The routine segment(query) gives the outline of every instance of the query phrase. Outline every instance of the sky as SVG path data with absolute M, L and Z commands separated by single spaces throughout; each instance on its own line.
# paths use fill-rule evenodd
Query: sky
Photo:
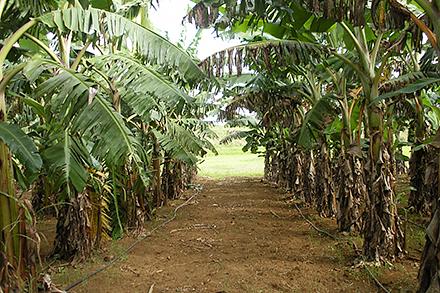
M 159 6 L 156 5 L 157 10 L 151 9 L 150 14 L 150 19 L 156 31 L 157 31 L 162 35 L 168 35 L 168 38 L 174 43 L 179 41 L 182 31 L 185 31 L 185 44 L 186 46 L 190 44 L 196 34 L 197 30 L 194 24 L 190 24 L 186 22 L 182 25 L 182 20 L 191 6 L 195 5 L 191 0 L 159 0 Z M 200 42 L 197 57 L 202 60 L 216 52 L 220 51 L 226 48 L 239 44 L 239 40 L 222 40 L 219 36 L 218 38 L 213 30 L 203 30 Z

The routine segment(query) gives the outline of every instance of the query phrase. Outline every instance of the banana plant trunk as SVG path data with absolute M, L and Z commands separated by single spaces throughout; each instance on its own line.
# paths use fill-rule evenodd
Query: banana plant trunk
M 282 188 L 289 191 L 293 189 L 291 177 L 295 175 L 294 174 L 295 166 L 293 169 L 291 168 L 292 164 L 292 155 L 293 154 L 288 151 L 288 144 L 285 140 L 282 143 L 282 149 L 280 153 L 278 181 L 278 187 Z
M 317 161 L 317 165 L 316 169 L 320 171 L 316 175 L 317 212 L 323 217 L 332 217 L 336 215 L 336 197 L 334 187 L 331 164 L 330 156 L 328 150 L 327 144 L 324 139 L 320 143 L 320 148 L 318 154 Z
M 270 178 L 272 177 L 271 174 L 271 153 L 269 149 L 269 145 L 266 145 L 265 153 L 264 166 L 264 180 L 265 180 L 269 182 L 272 180 Z
M 420 148 L 414 148 L 411 154 L 410 163 L 410 168 L 409 172 L 411 189 L 408 201 L 408 207 L 418 214 L 430 217 L 433 203 L 436 199 L 430 191 L 430 181 L 426 180 L 425 172 L 429 169 L 428 165 L 433 158 L 430 158 L 430 153 L 428 147 L 424 146 Z M 415 102 L 416 126 L 415 124 L 414 142 L 416 146 L 423 143 L 426 134 L 424 116 L 422 102 L 420 97 L 416 97 Z
M 432 189 L 430 190 L 432 193 L 432 198 L 435 198 L 433 211 L 430 222 L 426 230 L 426 241 L 422 256 L 421 263 L 418 275 L 419 283 L 419 287 L 418 292 L 422 293 L 427 292 L 440 292 L 440 183 L 439 185 L 440 177 L 440 163 L 439 148 L 433 148 L 432 151 L 434 153 L 436 169 L 431 171 L 432 175 L 431 179 Z
M 154 200 L 156 207 L 160 207 L 162 205 L 163 201 L 163 197 L 161 185 L 161 169 L 160 167 L 161 163 L 160 152 L 160 146 L 156 139 L 155 140 L 153 150 L 153 155 L 152 153 L 153 159 L 152 163 L 153 165 L 153 188 Z
M 74 263 L 81 262 L 88 258 L 92 250 L 93 246 L 92 223 L 91 224 L 92 208 L 89 196 L 86 192 L 73 194 L 66 204 L 61 208 L 57 223 L 56 232 L 56 236 L 54 244 L 53 256 L 60 259 L 71 261 Z
M 291 182 L 293 195 L 298 199 L 304 202 L 305 202 L 304 178 L 303 173 L 304 156 L 304 152 L 301 150 L 297 148 L 297 149 L 292 151 L 293 157 L 292 163 L 291 166 L 292 166 L 290 171 L 292 175 L 291 176 Z
M 432 198 L 432 194 L 428 192 L 430 182 L 427 182 L 428 186 L 425 185 L 425 175 L 429 161 L 428 152 L 426 147 L 423 147 L 417 150 L 413 150 L 410 160 L 410 181 L 411 189 L 410 194 L 408 200 L 408 208 L 412 209 L 416 213 L 427 216 L 431 214 L 432 205 L 435 198 Z
M 178 166 L 172 160 L 169 153 L 165 152 L 165 154 L 161 180 L 162 182 L 162 190 L 164 198 L 166 204 L 169 199 L 171 200 L 176 198 L 177 194 L 178 185 L 179 177 Z
M 309 150 L 311 151 L 305 152 L 303 168 L 303 175 L 304 195 L 305 201 L 307 205 L 311 207 L 315 205 L 316 199 L 316 178 L 315 161 L 314 154 L 313 150 Z
M 279 159 L 278 152 L 276 151 L 270 151 L 270 158 L 269 162 L 267 166 L 268 172 L 267 170 L 268 176 L 267 178 L 268 182 L 275 184 L 276 182 L 277 184 L 278 173 L 279 163 L 278 165 Z
M 394 178 L 392 172 L 392 161 L 388 146 L 384 141 L 383 121 L 384 117 L 383 110 L 380 105 L 375 105 L 368 107 L 368 121 L 370 145 L 367 166 L 367 194 L 363 233 L 364 239 L 363 252 L 365 257 L 370 261 L 382 261 L 392 259 L 400 255 L 403 251 L 403 242 L 404 238 L 399 224 L 399 220 L 393 187 L 394 185 Z M 375 93 L 372 97 L 378 97 Z
M 13 172 L 11 160 L 11 154 L 6 144 L 0 141 L 0 247 L 0 289 L 4 289 L 6 292 L 19 290 L 22 291 L 29 285 L 28 289 L 35 290 L 35 283 L 32 279 L 35 274 L 35 245 L 33 245 L 26 230 L 28 225 L 24 216 L 24 207 L 19 206 L 19 200 L 15 196 L 15 188 Z M 5 123 L 7 120 L 7 113 L 4 88 L 0 88 L 0 123 Z M 32 207 L 28 203 L 27 208 L 29 213 L 32 213 Z M 27 286 L 25 283 L 29 281 L 31 281 Z
M 348 151 L 342 150 L 341 159 L 339 163 L 339 167 L 340 177 L 338 195 L 338 207 L 337 218 L 338 228 L 340 232 L 361 232 L 362 222 L 362 215 L 363 207 L 367 193 L 363 175 L 363 169 L 361 160 L 354 151 L 359 148 L 354 147 L 351 152 L 349 149 Z

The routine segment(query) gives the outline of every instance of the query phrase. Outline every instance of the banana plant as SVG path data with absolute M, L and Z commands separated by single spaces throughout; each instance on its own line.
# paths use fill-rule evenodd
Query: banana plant
M 0 51 L 0 69 L 1 85 L 0 98 L 2 122 L 6 122 L 7 106 L 5 96 L 7 86 L 16 75 L 23 73 L 36 88 L 33 105 L 37 115 L 47 106 L 58 121 L 58 127 L 48 127 L 53 130 L 48 135 L 51 139 L 41 151 L 47 170 L 60 177 L 58 189 L 63 191 L 60 200 L 70 202 L 69 206 L 62 210 L 58 222 L 55 252 L 62 257 L 69 258 L 76 253 L 80 259 L 86 258 L 92 248 L 91 233 L 87 214 L 78 214 L 82 210 L 89 210 L 87 188 L 91 169 L 101 169 L 105 166 L 112 170 L 126 164 L 132 166 L 144 186 L 150 183 L 143 148 L 133 131 L 123 107 L 128 107 L 131 112 L 145 120 L 159 107 L 164 112 L 191 104 L 191 98 L 161 74 L 175 68 L 179 80 L 191 85 L 204 78 L 204 73 L 187 53 L 151 30 L 117 14 L 104 10 L 71 6 L 32 18 L 9 37 Z M 5 244 L 3 265 L 17 269 L 18 275 L 23 275 L 24 262 L 17 264 L 19 251 L 24 242 L 19 240 L 24 233 L 23 225 L 10 225 L 22 217 L 14 196 L 13 175 L 8 146 L 28 171 L 42 167 L 26 163 L 42 161 L 35 146 L 23 139 L 27 136 L 12 125 L 2 123 L 1 151 L 2 195 L 2 240 Z M 21 63 L 6 69 L 6 58 L 16 42 L 22 39 L 27 39 L 37 44 L 48 58 L 23 59 Z M 34 25 L 55 33 L 58 52 L 29 31 Z M 115 44 L 123 45 L 137 54 L 137 58 L 131 53 L 123 53 L 117 58 L 110 56 L 119 48 Z M 89 58 L 88 48 L 93 42 L 103 56 Z M 109 48 L 100 48 L 99 38 L 108 40 Z M 130 79 L 123 80 L 116 74 L 129 72 Z M 194 134 L 179 130 L 173 134 L 184 133 L 181 139 Z M 15 136 L 3 134 L 8 130 L 15 130 Z M 80 50 L 72 51 L 73 46 L 81 45 Z M 5 282 L 5 286 L 13 288 L 14 284 Z M 113 71 L 106 68 L 114 64 Z M 90 36 L 81 40 L 85 33 Z M 118 105 L 119 96 L 123 103 Z
M 221 3 L 217 1 L 200 1 L 189 16 L 189 20 L 203 24 L 216 23 L 218 29 L 228 27 L 233 30 L 238 28 L 235 21 L 240 21 L 248 28 L 257 29 L 270 34 L 267 23 L 277 25 L 284 29 L 283 37 L 318 43 L 322 40 L 312 34 L 337 29 L 341 31 L 341 39 L 346 42 L 340 47 L 332 47 L 331 43 L 323 42 L 335 56 L 345 63 L 355 75 L 362 90 L 365 107 L 365 120 L 366 138 L 369 143 L 367 160 L 366 164 L 368 171 L 366 176 L 368 196 L 365 217 L 364 234 L 364 254 L 367 259 L 372 260 L 392 259 L 401 254 L 403 237 L 400 229 L 393 188 L 392 163 L 389 141 L 383 140 L 386 133 L 384 122 L 385 104 L 377 100 L 384 70 L 388 68 L 392 54 L 399 51 L 406 35 L 410 30 L 404 26 L 409 20 L 415 24 L 411 27 L 414 47 L 420 44 L 420 32 L 430 33 L 417 16 L 396 1 L 377 0 L 368 5 L 363 1 L 342 2 L 328 1 L 325 5 L 319 1 L 293 1 L 289 4 L 275 3 L 266 4 L 259 1 L 248 3 L 242 0 L 239 7 L 232 3 Z M 223 8 L 230 22 L 222 24 L 221 17 L 223 12 L 214 8 Z M 381 48 L 384 43 L 389 43 L 389 53 L 382 55 Z M 391 10 L 394 14 L 386 14 L 385 10 Z M 364 18 L 367 14 L 371 15 L 371 19 Z M 288 28 L 298 28 L 298 32 Z M 284 27 L 280 23 L 288 23 Z M 208 13 L 194 13 L 208 11 Z

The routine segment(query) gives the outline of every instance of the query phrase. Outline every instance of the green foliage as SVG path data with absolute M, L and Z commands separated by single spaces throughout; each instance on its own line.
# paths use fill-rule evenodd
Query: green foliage
M 147 121 L 152 119 L 150 115 L 151 110 L 155 108 L 162 108 L 160 104 L 163 101 L 168 108 L 173 108 L 180 103 L 184 103 L 191 102 L 191 98 L 175 84 L 168 80 L 149 65 L 141 63 L 141 61 L 132 57 L 127 54 L 121 53 L 98 57 L 95 60 L 90 60 L 102 71 L 109 77 L 116 81 L 117 87 L 121 89 L 122 93 L 122 97 L 133 110 L 141 117 Z
M 61 137 L 60 142 L 50 147 L 44 151 L 42 155 L 51 173 L 50 174 L 52 178 L 56 178 L 56 189 L 60 189 L 62 187 L 66 187 L 66 192 L 68 196 L 72 196 L 72 189 L 73 187 L 76 193 L 83 191 L 86 185 L 88 177 L 88 174 L 84 167 L 84 163 L 90 160 L 88 153 L 85 147 L 82 143 L 80 139 L 70 136 L 69 129 L 66 129 Z
M 308 148 L 312 148 L 314 143 L 316 142 L 317 134 L 314 132 L 322 133 L 327 126 L 335 117 L 336 113 L 333 100 L 334 101 L 335 97 L 331 95 L 326 95 L 317 101 L 313 106 L 307 113 L 302 124 L 297 141 L 299 145 Z
M 37 172 L 41 169 L 42 165 L 42 160 L 34 143 L 21 129 L 19 126 L 2 122 L 0 125 L 0 139 L 4 142 L 23 165 L 26 169 L 26 171 L 29 175 Z
M 51 12 L 38 18 L 39 21 L 52 28 L 56 28 L 64 32 L 68 31 L 84 33 L 89 35 L 96 34 L 104 35 L 108 34 L 110 37 L 121 38 L 126 42 L 127 46 L 132 48 L 144 56 L 150 63 L 170 66 L 178 71 L 184 79 L 190 82 L 194 82 L 203 79 L 205 76 L 204 72 L 200 70 L 197 64 L 185 51 L 174 45 L 153 31 L 117 14 L 108 11 L 92 8 L 86 10 L 76 7 Z M 105 27 L 105 31 L 101 30 Z
M 118 165 L 124 162 L 127 157 L 138 159 L 136 148 L 138 148 L 139 144 L 128 127 L 124 123 L 122 115 L 114 110 L 110 103 L 98 94 L 93 98 L 93 102 L 85 108 L 77 119 L 74 129 L 77 130 L 87 137 L 98 137 L 93 147 L 92 152 L 97 158 L 103 159 L 111 164 Z

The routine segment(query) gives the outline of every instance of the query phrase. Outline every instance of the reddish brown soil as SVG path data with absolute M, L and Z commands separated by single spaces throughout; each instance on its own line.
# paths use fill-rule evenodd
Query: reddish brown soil
M 353 248 L 344 241 L 337 241 L 318 234 L 299 214 L 282 199 L 285 195 L 256 179 L 229 179 L 225 181 L 200 181 L 204 189 L 191 204 L 180 209 L 176 219 L 140 243 L 119 262 L 75 288 L 72 292 L 148 292 L 152 287 L 153 292 L 377 292 L 377 287 L 362 268 L 356 269 L 351 266 L 354 258 Z M 75 269 L 69 268 L 59 270 L 54 279 L 62 287 L 102 265 L 129 245 L 134 239 L 127 238 L 110 245 L 106 252 L 93 257 L 89 263 Z M 398 290 L 409 291 L 414 290 L 416 268 L 412 268 L 411 263 L 402 263 L 400 269 L 393 269 L 382 275 L 386 285 Z M 335 227 L 334 220 L 323 220 L 304 208 L 303 213 L 309 216 L 322 228 L 334 233 Z M 158 223 L 163 220 L 181 201 L 159 211 Z M 190 197 L 194 191 L 189 191 L 185 196 Z

